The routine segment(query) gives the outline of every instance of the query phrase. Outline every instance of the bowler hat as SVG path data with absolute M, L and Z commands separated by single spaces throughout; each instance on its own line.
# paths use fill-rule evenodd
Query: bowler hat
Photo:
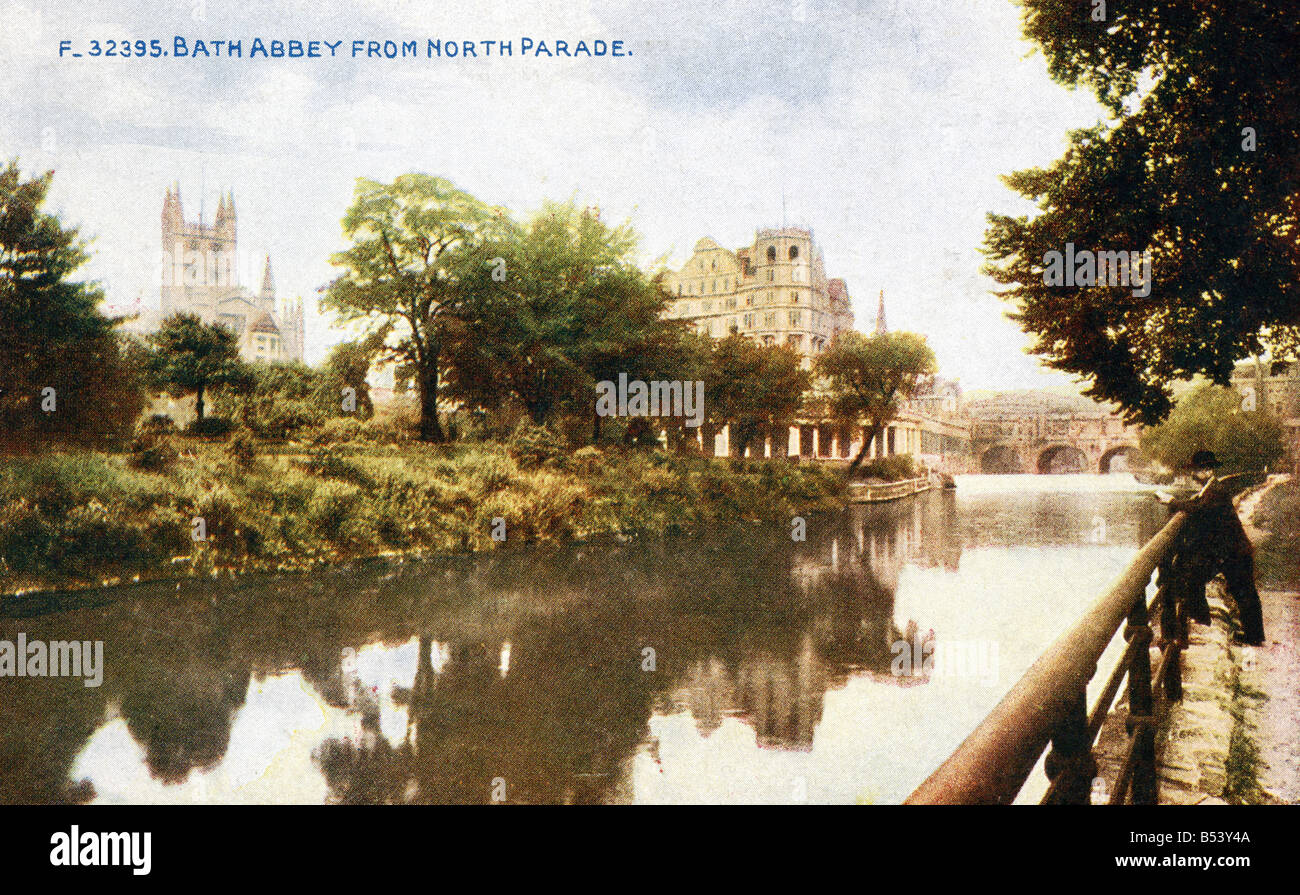
M 1192 470 L 1202 470 L 1219 468 L 1222 464 L 1211 450 L 1198 450 L 1192 456 L 1186 468 Z

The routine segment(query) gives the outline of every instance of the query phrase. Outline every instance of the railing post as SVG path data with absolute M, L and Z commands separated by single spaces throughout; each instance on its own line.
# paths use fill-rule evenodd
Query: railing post
M 1072 702 L 1064 718 L 1053 734 L 1051 742 L 1051 748 L 1045 760 L 1045 773 L 1054 784 L 1061 775 L 1066 775 L 1058 790 L 1057 803 L 1087 805 L 1091 800 L 1092 781 L 1096 774 L 1097 766 L 1091 751 L 1091 737 L 1088 729 L 1086 689 L 1080 691 Z
M 1157 804 L 1157 790 L 1153 712 L 1152 675 L 1149 647 L 1152 638 L 1145 593 L 1138 594 L 1129 613 L 1124 632 L 1125 641 L 1141 643 L 1133 652 L 1128 674 L 1128 695 L 1129 713 L 1125 728 L 1134 739 L 1134 762 L 1131 782 L 1132 804 Z

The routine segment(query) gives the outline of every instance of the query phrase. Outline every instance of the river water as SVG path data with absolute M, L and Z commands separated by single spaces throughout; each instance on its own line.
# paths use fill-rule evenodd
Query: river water
M 958 489 L 806 519 L 806 541 L 793 540 L 791 526 L 754 526 L 647 541 L 591 543 L 562 549 L 508 548 L 483 556 L 221 581 L 170 583 L 94 592 L 72 605 L 28 605 L 0 620 L 0 639 L 104 641 L 103 685 L 87 688 L 80 679 L 0 678 L 0 801 L 195 802 L 899 802 L 954 749 L 1053 640 L 1073 623 L 1164 521 L 1166 513 L 1130 475 L 959 476 Z

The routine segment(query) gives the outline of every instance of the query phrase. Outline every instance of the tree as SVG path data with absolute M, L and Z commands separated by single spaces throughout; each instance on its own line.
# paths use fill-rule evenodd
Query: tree
M 763 346 L 744 336 L 734 333 L 715 343 L 709 375 L 706 381 L 706 411 L 715 422 L 729 425 L 729 450 L 735 456 L 742 456 L 752 442 L 768 434 L 775 434 L 793 419 L 802 405 L 804 394 L 811 384 L 811 376 L 801 366 L 801 354 L 787 346 Z
M 209 389 L 220 386 L 243 388 L 251 385 L 252 373 L 240 359 L 237 338 L 231 330 L 218 324 L 204 323 L 198 315 L 177 312 L 165 319 L 157 331 L 147 338 L 154 350 L 153 371 L 159 383 L 175 398 L 194 393 L 196 400 L 196 416 L 201 427 L 205 411 L 205 394 Z
M 1266 410 L 1242 411 L 1242 398 L 1234 389 L 1203 384 L 1182 397 L 1175 405 L 1167 420 L 1142 432 L 1141 443 L 1143 452 L 1170 469 L 1184 468 L 1195 451 L 1205 449 L 1212 450 L 1228 472 L 1259 471 L 1271 466 L 1285 454 L 1282 429 L 1276 417 Z
M 336 312 L 344 322 L 364 321 L 368 336 L 377 338 L 383 346 L 380 361 L 396 363 L 399 382 L 414 381 L 420 403 L 419 437 L 425 441 L 441 442 L 445 438 L 438 416 L 440 377 L 444 363 L 445 320 L 457 307 L 463 295 L 459 275 L 464 268 L 460 256 L 496 233 L 504 216 L 446 180 L 421 173 L 407 173 L 386 184 L 363 178 L 357 181 L 354 198 L 342 221 L 344 233 L 353 245 L 331 257 L 331 262 L 346 271 L 325 287 L 322 305 Z
M 335 346 L 327 357 L 322 369 L 320 398 L 325 407 L 329 408 L 329 415 L 334 416 L 355 414 L 360 419 L 368 419 L 373 416 L 374 408 L 369 392 L 368 375 L 376 357 L 382 348 L 382 341 L 372 337 L 364 340 L 342 342 Z M 354 391 L 356 404 L 354 413 L 343 410 L 343 391 L 346 387 Z
M 896 416 L 903 402 L 914 396 L 937 370 L 936 359 L 923 336 L 908 332 L 890 332 L 868 336 L 851 330 L 836 337 L 816 360 L 816 372 L 826 380 L 826 399 L 834 415 L 853 424 L 865 419 L 862 446 L 847 470 L 850 477 L 860 466 L 873 442 L 880 444 L 886 427 Z
M 3 382 L 0 386 L 0 448 L 13 449 L 41 441 L 79 441 L 120 439 L 129 433 L 144 405 L 144 391 L 136 370 L 125 358 L 114 326 L 121 321 L 103 316 L 97 308 L 104 295 L 96 283 L 71 281 L 71 277 L 88 259 L 87 246 L 74 228 L 65 228 L 56 217 L 41 211 L 54 173 L 23 180 L 16 160 L 0 169 L 0 356 L 3 360 Z
M 511 398 L 520 402 L 535 424 L 545 424 L 561 412 L 591 417 L 595 439 L 599 438 L 599 417 L 595 412 L 595 384 L 625 373 L 632 379 L 662 378 L 670 368 L 681 325 L 661 319 L 667 296 L 636 264 L 637 235 L 628 224 L 608 227 L 597 214 L 569 203 L 549 203 L 525 227 L 503 228 L 500 237 L 464 254 L 460 278 L 465 299 L 448 321 L 457 328 L 447 365 L 452 394 L 473 406 L 492 408 Z
M 1172 407 L 1170 383 L 1199 374 L 1227 386 L 1235 362 L 1267 348 L 1293 348 L 1300 331 L 1300 254 L 1295 250 L 1300 214 L 1300 168 L 1297 153 L 1300 125 L 1300 5 L 1293 3 L 1163 0 L 1112 1 L 1105 21 L 1093 21 L 1095 3 L 1024 0 L 1024 32 L 1042 48 L 1055 81 L 1092 90 L 1109 112 L 1106 121 L 1071 133 L 1068 152 L 1047 169 L 1026 169 L 1004 179 L 1010 187 L 1039 207 L 1035 217 L 989 214 L 987 268 L 1015 309 L 1011 316 L 1034 337 L 1033 348 L 1054 367 L 1089 379 L 1088 396 L 1121 404 L 1129 421 L 1158 422 Z M 1067 243 L 1087 252 L 1149 252 L 1151 276 L 1146 284 L 1123 283 L 1119 256 L 1110 256 L 1105 283 L 1049 286 L 1054 276 L 1047 252 L 1065 252 Z M 1078 260 L 1085 284 L 1099 258 Z

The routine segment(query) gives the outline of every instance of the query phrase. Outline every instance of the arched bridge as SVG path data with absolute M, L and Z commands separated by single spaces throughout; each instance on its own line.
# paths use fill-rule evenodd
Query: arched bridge
M 1020 399 L 977 402 L 970 407 L 972 419 L 972 450 L 977 470 L 984 473 L 1058 473 L 1081 472 L 1104 473 L 1132 469 L 1140 464 L 1139 429 L 1125 424 L 1121 418 L 1090 402 L 1079 403 L 1049 396 L 1034 395 L 1035 400 Z

